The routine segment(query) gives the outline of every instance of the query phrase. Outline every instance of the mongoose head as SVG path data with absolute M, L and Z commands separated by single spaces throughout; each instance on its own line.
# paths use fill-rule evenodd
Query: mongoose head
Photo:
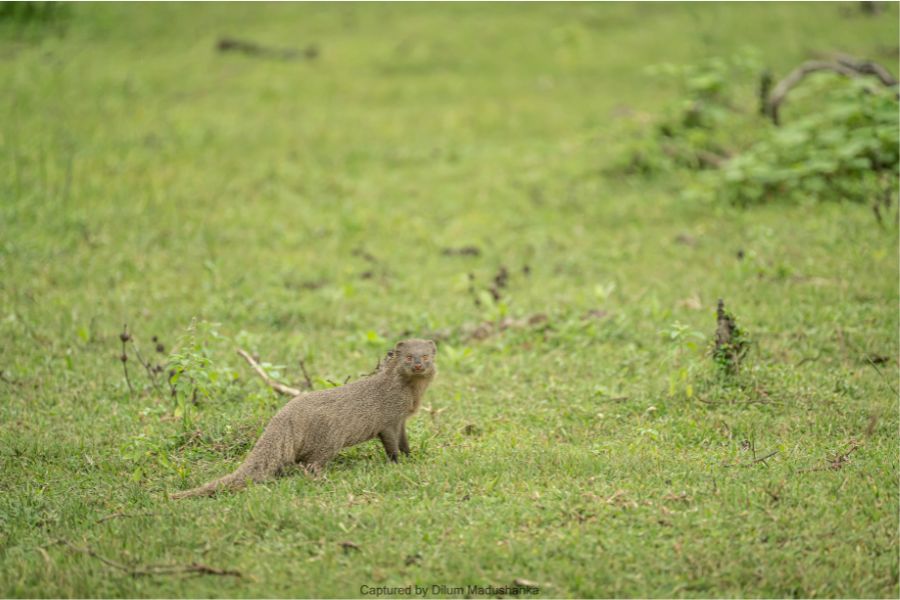
M 421 339 L 407 339 L 399 342 L 392 352 L 397 362 L 397 369 L 400 374 L 408 378 L 431 377 L 436 373 L 435 361 L 436 357 L 436 346 L 433 341 Z

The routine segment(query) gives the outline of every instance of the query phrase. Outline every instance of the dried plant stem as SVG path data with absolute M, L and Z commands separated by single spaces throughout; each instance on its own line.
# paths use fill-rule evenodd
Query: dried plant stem
M 285 395 L 292 396 L 300 395 L 302 391 L 296 388 L 291 387 L 278 382 L 272 379 L 252 357 L 245 351 L 241 349 L 237 349 L 237 353 L 244 358 L 253 369 L 263 380 L 267 385 L 277 392 Z

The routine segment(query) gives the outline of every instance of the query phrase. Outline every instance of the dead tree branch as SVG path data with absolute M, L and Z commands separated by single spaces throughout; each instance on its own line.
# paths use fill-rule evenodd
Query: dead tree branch
M 223 52 L 238 52 L 246 55 L 285 61 L 304 59 L 313 60 L 317 58 L 319 54 L 319 47 L 315 44 L 310 44 L 302 51 L 292 48 L 278 48 L 266 46 L 250 41 L 233 38 L 223 37 L 218 41 L 217 46 L 218 51 Z
M 269 377 L 259 364 L 245 351 L 241 349 L 237 349 L 237 353 L 244 358 L 253 369 L 263 380 L 267 385 L 277 392 L 284 395 L 293 396 L 301 395 L 302 391 L 296 388 L 291 387 L 278 382 Z
M 844 54 L 837 54 L 834 59 L 841 65 L 846 66 L 856 71 L 860 74 L 876 76 L 884 86 L 890 87 L 898 83 L 897 79 L 883 66 L 873 61 L 855 59 L 857 58 Z
M 832 61 L 812 60 L 802 64 L 775 85 L 765 103 L 765 114 L 769 116 L 775 125 L 780 125 L 779 108 L 786 98 L 788 93 L 809 75 L 816 72 L 825 71 L 831 71 L 847 77 L 855 77 L 863 75 L 876 76 L 884 86 L 892 86 L 897 84 L 896 79 L 882 66 L 870 61 L 861 61 L 847 55 L 842 55 Z

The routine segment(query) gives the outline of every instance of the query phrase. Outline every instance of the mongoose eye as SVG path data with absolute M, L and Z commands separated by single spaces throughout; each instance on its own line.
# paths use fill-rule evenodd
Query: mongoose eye
M 427 361 L 429 357 L 428 355 L 424 355 L 422 356 L 422 360 L 423 360 Z
M 411 356 L 413 355 L 407 355 L 406 357 L 406 361 L 409 362 L 411 362 L 413 357 Z

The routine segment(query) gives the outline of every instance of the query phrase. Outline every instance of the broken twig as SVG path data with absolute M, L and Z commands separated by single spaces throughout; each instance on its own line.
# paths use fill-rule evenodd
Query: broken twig
M 305 365 L 305 361 L 302 359 L 299 360 L 299 365 L 303 374 L 305 380 L 305 384 L 307 389 L 312 390 L 313 388 L 313 384 Z
M 244 358 L 253 369 L 264 381 L 268 385 L 274 390 L 279 393 L 290 396 L 295 396 L 299 395 L 303 392 L 296 388 L 291 387 L 278 382 L 269 377 L 259 364 L 245 351 L 241 349 L 237 349 L 237 353 Z

